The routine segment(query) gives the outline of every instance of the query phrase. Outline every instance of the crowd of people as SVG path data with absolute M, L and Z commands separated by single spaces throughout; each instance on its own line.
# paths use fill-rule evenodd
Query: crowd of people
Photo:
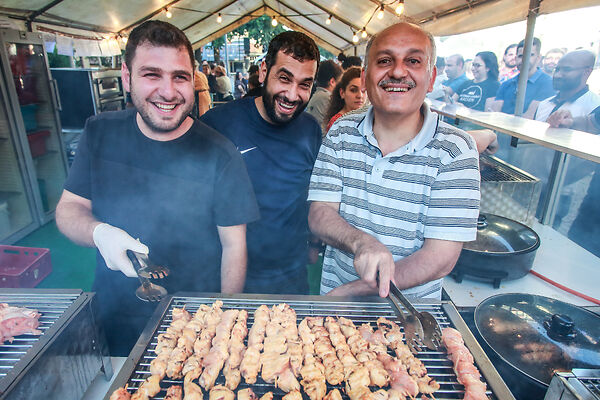
M 321 62 L 316 42 L 300 32 L 286 31 L 271 39 L 265 59 L 249 73 L 247 86 L 239 73 L 232 86 L 222 66 L 201 62 L 201 71 L 196 67 L 190 42 L 180 29 L 163 21 L 145 21 L 130 33 L 122 69 L 124 87 L 130 93 L 133 107 L 124 111 L 101 113 L 88 121 L 56 211 L 58 229 L 78 244 L 98 248 L 94 289 L 102 305 L 99 318 L 107 332 L 111 355 L 126 355 L 139 336 L 154 307 L 135 298 L 136 274 L 126 254 L 130 250 L 148 255 L 156 264 L 169 266 L 170 274 L 161 282 L 169 291 L 308 294 L 306 262 L 323 241 L 326 245 L 320 294 L 387 296 L 391 282 L 413 296 L 440 299 L 442 278 L 453 269 L 464 243 L 476 238 L 480 194 L 478 152 L 490 145 L 490 136 L 468 133 L 439 119 L 424 100 L 436 81 L 436 46 L 432 35 L 414 23 L 400 21 L 369 39 L 363 64 L 356 56 Z M 473 62 L 474 80 L 464 79 L 464 60 L 458 55 L 446 59 L 447 82 L 442 82 L 443 95 L 452 101 L 479 104 L 474 86 L 489 94 L 500 73 L 492 53 L 480 52 Z M 193 118 L 197 102 L 211 92 L 237 99 L 198 112 L 200 118 Z M 566 55 L 555 66 L 555 76 L 583 67 L 565 63 Z M 569 115 L 563 115 L 560 124 L 569 123 Z

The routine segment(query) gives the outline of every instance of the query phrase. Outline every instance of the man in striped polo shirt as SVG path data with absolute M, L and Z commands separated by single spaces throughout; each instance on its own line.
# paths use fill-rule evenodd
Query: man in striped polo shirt
M 461 251 L 463 242 L 475 239 L 480 196 L 479 183 L 478 155 L 474 140 L 465 132 L 442 122 L 424 103 L 425 95 L 431 91 L 436 76 L 435 63 L 435 42 L 431 35 L 415 24 L 403 22 L 386 29 L 371 39 L 367 46 L 362 82 L 372 105 L 365 113 L 351 114 L 338 120 L 323 141 L 312 175 L 309 192 L 311 204 L 309 222 L 312 232 L 324 240 L 328 246 L 325 255 L 321 285 L 321 294 L 341 295 L 388 294 L 390 280 L 408 295 L 440 299 L 442 278 L 452 270 Z

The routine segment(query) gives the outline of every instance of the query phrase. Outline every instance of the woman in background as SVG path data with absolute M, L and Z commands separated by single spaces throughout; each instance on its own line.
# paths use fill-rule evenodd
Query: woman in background
M 473 80 L 468 81 L 461 85 L 453 97 L 454 102 L 458 102 L 469 108 L 480 111 L 484 111 L 485 104 L 487 99 L 495 96 L 499 86 L 498 77 L 499 72 L 497 59 L 494 53 L 488 51 L 478 52 L 472 63 L 471 69 L 473 74 Z
M 239 99 L 243 97 L 247 92 L 247 86 L 243 79 L 242 74 L 241 72 L 236 72 L 236 76 L 234 84 L 234 97 L 235 99 Z
M 359 108 L 365 103 L 366 95 L 361 89 L 361 82 L 360 78 L 362 70 L 360 67 L 350 67 L 344 74 L 332 92 L 330 103 L 328 108 L 325 114 L 324 121 L 328 121 L 325 132 L 329 131 L 334 122 L 343 115 Z

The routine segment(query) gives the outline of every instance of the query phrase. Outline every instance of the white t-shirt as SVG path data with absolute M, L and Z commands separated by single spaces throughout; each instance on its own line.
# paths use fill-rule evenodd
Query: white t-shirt
M 579 117 L 588 115 L 596 108 L 600 105 L 600 97 L 598 94 L 588 91 L 573 102 L 566 102 L 557 109 L 563 110 L 564 109 L 569 110 L 573 117 Z M 535 119 L 539 121 L 546 121 L 549 116 L 552 112 L 557 103 L 556 100 L 556 95 L 540 102 L 536 111 Z

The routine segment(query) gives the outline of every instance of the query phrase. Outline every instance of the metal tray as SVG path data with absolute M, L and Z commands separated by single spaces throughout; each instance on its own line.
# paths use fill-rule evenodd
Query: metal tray
M 178 293 L 162 300 L 148 323 L 105 397 L 108 400 L 113 391 L 126 385 L 132 394 L 150 374 L 149 369 L 150 363 L 156 356 L 153 350 L 157 343 L 157 335 L 164 332 L 171 322 L 172 308 L 184 307 L 193 314 L 201 304 L 210 304 L 217 300 L 223 301 L 223 309 L 244 309 L 249 311 L 248 326 L 250 330 L 256 308 L 262 304 L 269 306 L 284 302 L 288 304 L 297 312 L 298 324 L 305 316 L 341 316 L 351 319 L 356 324 L 369 323 L 374 326 L 378 317 L 385 317 L 391 320 L 398 321 L 389 303 L 384 299 L 376 297 L 344 297 L 273 295 L 229 295 L 198 293 Z M 465 344 L 473 355 L 476 364 L 488 386 L 488 395 L 489 399 L 508 400 L 515 399 L 477 342 L 452 303 L 421 300 L 413 300 L 416 310 L 431 312 L 442 328 L 452 326 L 462 333 Z M 435 399 L 462 399 L 464 395 L 464 387 L 457 382 L 452 363 L 445 352 L 436 352 L 423 347 L 417 356 L 425 365 L 430 376 L 440 383 L 440 389 L 434 393 Z M 258 396 L 271 390 L 278 399 L 285 393 L 264 382 L 259 378 L 255 384 L 249 385 L 242 380 L 237 390 L 251 386 Z M 163 390 L 153 399 L 162 399 L 168 387 L 172 384 L 182 384 L 182 380 L 171 380 L 166 378 L 161 382 Z M 215 384 L 223 384 L 224 378 L 221 373 Z M 328 390 L 333 387 L 328 384 Z

